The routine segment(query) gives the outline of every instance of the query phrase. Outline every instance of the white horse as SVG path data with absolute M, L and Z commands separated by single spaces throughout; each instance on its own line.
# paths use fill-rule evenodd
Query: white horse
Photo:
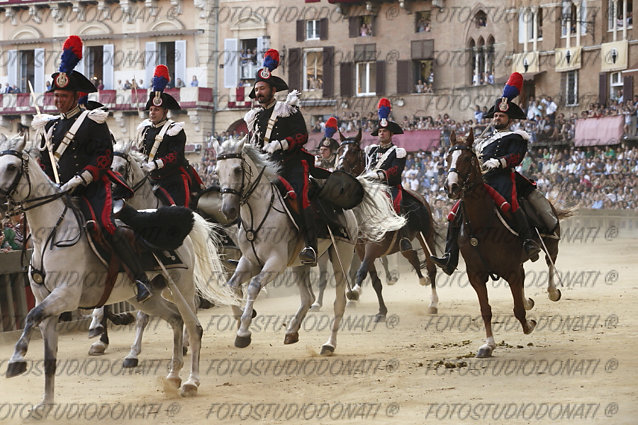
M 36 306 L 28 314 L 23 332 L 17 343 L 6 372 L 7 377 L 13 377 L 26 372 L 27 364 L 25 357 L 34 327 L 39 326 L 44 340 L 45 390 L 42 404 L 53 404 L 58 332 L 56 328 L 58 316 L 63 312 L 97 304 L 103 295 L 106 268 L 92 252 L 77 211 L 72 207 L 69 197 L 60 191 L 41 169 L 36 161 L 24 151 L 24 140 L 12 140 L 0 144 L 0 202 L 6 202 L 11 211 L 24 211 L 30 226 L 33 243 L 33 253 L 29 269 L 30 285 L 36 299 Z M 199 359 L 203 329 L 193 311 L 196 291 L 218 302 L 233 303 L 235 299 L 231 292 L 219 283 L 220 275 L 212 273 L 211 263 L 220 267 L 214 244 L 209 242 L 206 224 L 195 218 L 194 229 L 176 252 L 188 268 L 177 273 L 171 273 L 172 279 L 166 279 L 172 292 L 154 290 L 151 298 L 142 304 L 136 302 L 133 284 L 126 274 L 119 274 L 107 303 L 127 301 L 150 314 L 159 316 L 168 321 L 173 330 L 173 353 L 167 380 L 178 388 L 181 384 L 179 373 L 183 366 L 182 341 L 182 328 L 186 324 L 192 349 L 190 377 L 181 388 L 182 396 L 196 395 L 199 384 Z
M 241 284 L 249 281 L 246 302 L 243 313 L 239 307 L 233 306 L 234 314 L 241 321 L 234 345 L 242 349 L 251 343 L 250 325 L 253 317 L 253 305 L 261 289 L 289 266 L 296 266 L 295 271 L 300 278 L 297 282 L 301 297 L 302 304 L 288 326 L 284 340 L 285 344 L 297 342 L 299 328 L 314 299 L 308 276 L 309 267 L 300 265 L 298 254 L 305 243 L 303 238 L 288 214 L 284 199 L 273 183 L 278 179 L 278 166 L 270 160 L 253 145 L 230 139 L 221 144 L 214 140 L 214 148 L 217 154 L 217 171 L 222 193 L 222 211 L 229 220 L 240 216 L 241 222 L 238 238 L 242 255 L 236 270 L 227 284 L 241 294 Z M 319 239 L 318 256 L 328 250 L 335 274 L 336 296 L 334 307 L 335 316 L 329 339 L 322 347 L 321 354 L 332 354 L 336 347 L 337 332 L 346 306 L 344 268 L 350 264 L 356 239 L 360 236 L 372 239 L 382 237 L 386 231 L 399 229 L 406 221 L 395 214 L 387 196 L 382 188 L 375 186 L 367 191 L 359 213 L 367 212 L 366 220 L 358 221 L 352 210 L 347 210 L 340 219 L 350 238 L 346 240 L 337 238 L 334 245 L 330 239 Z
M 141 167 L 144 157 L 141 153 L 132 150 L 131 143 L 118 143 L 113 148 L 114 156 L 111 168 L 122 176 L 127 184 L 133 189 L 134 195 L 127 200 L 127 204 L 138 210 L 156 208 L 162 204 L 154 193 L 148 176 Z M 89 355 L 103 355 L 109 343 L 105 314 L 105 306 L 93 310 L 91 323 L 89 329 L 89 337 L 101 335 L 100 339 L 92 344 L 89 350 Z M 142 350 L 142 340 L 144 331 L 150 320 L 149 315 L 138 309 L 135 321 L 135 338 L 130 350 L 123 362 L 123 367 L 128 368 L 136 367 L 139 361 L 138 357 Z M 184 334 L 184 342 L 183 353 L 186 354 L 188 342 L 187 334 Z M 220 231 L 219 226 L 208 225 L 209 230 Z M 211 233 L 211 237 L 215 237 L 215 233 Z M 221 270 L 213 270 L 215 274 Z M 211 211 L 206 215 L 212 215 Z M 195 214 L 199 220 L 199 215 Z

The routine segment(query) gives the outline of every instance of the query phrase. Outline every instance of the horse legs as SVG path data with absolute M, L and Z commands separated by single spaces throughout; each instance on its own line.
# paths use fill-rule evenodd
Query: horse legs
M 334 319 L 330 337 L 327 342 L 322 345 L 320 355 L 331 355 L 335 350 L 337 342 L 337 333 L 345 311 L 346 303 L 345 289 L 346 287 L 346 276 L 341 266 L 342 263 L 345 266 L 350 263 L 350 256 L 354 255 L 350 244 L 336 242 L 338 243 L 330 247 L 329 254 L 331 263 L 333 267 L 335 280 L 335 287 L 336 291 L 334 305 Z M 338 254 L 340 258 L 336 258 Z
M 422 234 L 418 234 L 417 238 L 422 247 L 426 257 L 426 267 L 429 283 L 431 287 L 431 301 L 428 310 L 428 314 L 438 314 L 438 302 L 439 300 L 435 285 L 436 279 L 437 268 L 435 264 L 431 261 L 429 252 L 425 243 L 422 238 Z M 434 239 L 432 234 L 427 235 L 427 243 L 433 251 L 435 248 Z M 432 254 L 436 254 L 434 251 Z
M 374 261 L 370 262 L 369 272 L 372 283 L 373 288 L 377 296 L 379 305 L 379 310 L 375 317 L 375 321 L 378 322 L 385 321 L 387 313 L 387 308 L 384 302 L 382 294 L 382 284 L 377 272 Z
M 544 241 L 551 256 L 551 259 L 546 253 L 545 258 L 546 263 L 548 266 L 548 296 L 551 301 L 555 302 L 561 300 L 561 291 L 557 288 L 555 284 L 554 277 L 556 270 L 554 265 L 556 261 L 558 252 L 558 241 L 554 239 L 546 239 Z
M 319 281 L 318 285 L 319 291 L 318 296 L 316 300 L 312 305 L 310 311 L 319 311 L 322 307 L 324 292 L 327 285 L 328 275 L 328 269 L 327 271 L 329 256 L 326 252 L 320 256 L 318 261 L 319 273 Z
M 301 300 L 301 304 L 297 312 L 291 320 L 286 332 L 284 340 L 284 344 L 292 344 L 298 342 L 299 338 L 299 330 L 304 319 L 313 302 L 314 297 L 310 285 L 311 285 L 309 277 L 310 273 L 310 266 L 299 266 L 293 268 L 292 272 L 295 277 L 299 291 Z
M 62 312 L 75 310 L 79 303 L 80 291 L 77 290 L 77 284 L 63 284 L 57 287 L 27 314 L 23 331 L 15 347 L 14 352 L 9 361 L 6 374 L 8 379 L 26 372 L 27 365 L 24 357 L 27 353 L 30 340 L 35 326 L 39 326 L 43 335 L 45 351 L 45 392 L 42 404 L 52 404 L 54 400 L 54 388 L 56 364 L 57 342 L 57 331 L 56 324 L 59 316 Z
M 148 324 L 150 319 L 149 315 L 140 310 L 138 310 L 136 318 L 136 325 L 135 338 L 129 353 L 125 358 L 123 362 L 123 368 L 132 368 L 137 367 L 138 363 L 138 356 L 141 352 L 141 346 L 143 334 L 145 329 Z
M 514 304 L 514 315 L 522 325 L 524 334 L 530 334 L 536 326 L 536 321 L 533 320 L 529 321 L 526 318 L 526 308 L 530 301 L 533 307 L 533 302 L 531 299 L 527 300 L 525 299 L 524 290 L 524 270 L 521 264 L 519 269 L 511 274 L 507 280 L 509 284 L 512 293 Z
M 242 256 L 239 261 L 235 271 L 227 283 L 229 287 L 233 288 L 239 299 L 243 299 L 242 285 L 259 272 L 259 268 L 251 264 L 246 258 Z M 232 305 L 231 307 L 234 316 L 237 321 L 238 329 L 241 324 L 242 309 L 236 305 Z M 249 341 L 244 347 L 251 343 Z
M 356 243 L 355 248 L 356 255 L 353 255 L 350 267 L 350 278 L 351 282 L 354 282 L 352 289 L 348 291 L 347 298 L 352 301 L 358 301 L 362 292 L 362 285 L 367 273 L 367 266 L 365 272 L 361 278 L 358 274 L 362 273 L 363 261 L 365 254 L 365 245 Z
M 240 324 L 235 341 L 235 346 L 239 348 L 244 348 L 251 344 L 251 333 L 249 329 L 253 317 L 253 306 L 260 291 L 265 285 L 276 277 L 286 266 L 285 260 L 279 258 L 275 256 L 266 260 L 263 268 L 256 276 L 252 278 L 246 289 L 246 303 L 240 320 Z M 238 271 L 241 265 L 242 261 L 240 260 Z M 236 272 L 231 279 L 235 277 Z
M 92 313 L 92 321 L 89 330 L 89 338 L 91 338 L 100 335 L 100 339 L 91 345 L 88 354 L 92 356 L 103 355 L 109 344 L 107 325 L 107 317 L 104 310 L 110 307 L 106 306 L 102 306 L 102 307 L 94 309 Z
M 392 274 L 389 267 L 389 256 L 381 256 L 380 260 L 385 272 L 386 282 L 389 286 L 396 284 L 398 280 L 397 276 Z
M 492 312 L 489 303 L 486 283 L 487 279 L 487 275 L 470 275 L 468 272 L 468 277 L 472 286 L 477 294 L 479 301 L 481 313 L 485 328 L 486 334 L 486 343 L 479 348 L 476 355 L 477 358 L 491 357 L 492 353 L 496 346 L 493 335 L 491 326 Z

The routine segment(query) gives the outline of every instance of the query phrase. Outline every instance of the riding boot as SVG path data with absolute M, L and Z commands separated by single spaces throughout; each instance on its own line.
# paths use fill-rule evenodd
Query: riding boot
M 133 276 L 137 290 L 136 300 L 140 303 L 142 303 L 152 296 L 149 287 L 149 280 L 139 260 L 139 256 L 134 250 L 130 242 L 126 236 L 123 229 L 117 228 L 111 239 L 111 244 L 117 256 L 126 266 L 130 271 Z
M 303 222 L 302 231 L 304 236 L 305 244 L 304 249 L 300 252 L 299 257 L 302 263 L 306 265 L 315 266 L 317 265 L 317 234 L 312 209 L 309 206 L 301 211 L 301 218 Z
M 409 229 L 407 229 L 408 224 L 399 230 L 399 243 L 400 251 L 403 252 L 414 250 L 413 249 L 411 242 L 409 238 Z
M 452 275 L 456 268 L 458 263 L 459 254 L 458 239 L 458 235 L 460 230 L 460 226 L 453 222 L 450 222 L 448 226 L 446 241 L 445 252 L 443 256 L 441 257 L 432 256 L 430 257 L 434 264 L 442 268 L 443 271 L 448 275 Z
M 531 231 L 525 214 L 521 208 L 518 208 L 513 214 L 516 229 L 520 236 L 523 240 L 523 246 L 529 259 L 533 262 L 538 260 L 539 256 L 540 248 L 537 243 L 533 240 Z

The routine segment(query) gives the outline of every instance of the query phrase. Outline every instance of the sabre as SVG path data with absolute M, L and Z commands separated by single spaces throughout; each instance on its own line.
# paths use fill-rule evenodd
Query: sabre
M 564 286 L 562 280 L 554 263 L 551 257 L 540 233 L 538 230 L 538 228 L 534 227 L 534 229 L 539 237 L 541 243 L 543 248 L 543 250 L 546 254 L 546 258 L 549 259 L 550 262 L 552 266 L 556 272 L 556 277 L 557 275 L 560 285 L 560 286 Z
M 56 184 L 60 184 L 60 180 L 57 167 L 57 163 L 54 156 L 50 142 L 44 134 L 44 138 L 49 157 L 52 166 L 54 177 Z M 30 80 L 27 80 L 28 84 L 31 95 L 37 114 L 40 115 L 40 110 L 36 100 L 35 94 Z
M 350 281 L 349 276 L 346 272 L 341 259 L 340 256 L 339 252 L 337 248 L 334 236 L 331 230 L 329 225 L 326 225 L 327 228 L 332 242 L 332 246 L 334 247 L 337 257 L 340 266 L 344 277 L 346 281 L 348 288 L 349 291 L 352 291 L 352 286 Z

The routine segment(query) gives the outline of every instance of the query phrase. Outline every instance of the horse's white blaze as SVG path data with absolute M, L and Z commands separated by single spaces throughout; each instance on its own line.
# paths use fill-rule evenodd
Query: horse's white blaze
M 455 171 L 449 171 L 446 182 L 447 184 L 448 191 L 451 191 L 451 189 L 454 184 L 458 184 L 458 173 Z M 458 159 L 461 154 L 461 150 L 455 150 L 451 156 L 451 160 L 450 169 L 456 168 L 456 164 Z

